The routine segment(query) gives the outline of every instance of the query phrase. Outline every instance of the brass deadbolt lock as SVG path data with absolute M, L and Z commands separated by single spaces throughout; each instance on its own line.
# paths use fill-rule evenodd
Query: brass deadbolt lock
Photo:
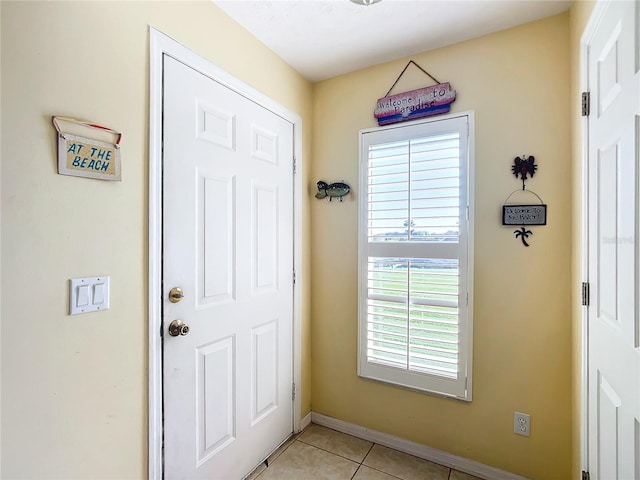
M 171 303 L 179 303 L 182 299 L 184 297 L 184 293 L 182 289 L 178 287 L 175 287 L 170 290 L 169 295 L 169 299 Z

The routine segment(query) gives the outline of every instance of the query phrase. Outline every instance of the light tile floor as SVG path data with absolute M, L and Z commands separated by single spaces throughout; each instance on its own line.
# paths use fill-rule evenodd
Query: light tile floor
M 271 456 L 267 462 L 256 469 L 246 480 L 407 480 L 480 480 L 479 478 L 376 444 L 314 424 L 287 442 Z

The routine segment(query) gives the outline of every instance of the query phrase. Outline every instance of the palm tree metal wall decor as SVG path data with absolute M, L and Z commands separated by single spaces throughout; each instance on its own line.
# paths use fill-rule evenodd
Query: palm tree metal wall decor
M 520 178 L 522 182 L 522 190 L 535 195 L 540 201 L 540 205 L 516 205 L 508 203 L 511 196 L 521 190 L 516 190 L 508 196 L 503 205 L 503 225 L 517 225 L 521 223 L 521 227 L 513 231 L 516 239 L 520 238 L 524 247 L 529 247 L 528 237 L 534 233 L 525 226 L 530 225 L 546 225 L 546 212 L 547 206 L 537 194 L 530 190 L 526 190 L 526 180 L 530 177 L 534 176 L 538 167 L 533 156 L 522 155 L 521 157 L 515 157 L 511 169 L 516 178 Z
M 514 230 L 516 240 L 519 236 L 520 237 L 524 246 L 529 247 L 529 245 L 525 239 L 529 237 L 528 236 L 533 234 L 532 230 L 527 230 L 523 225 L 520 229 Z

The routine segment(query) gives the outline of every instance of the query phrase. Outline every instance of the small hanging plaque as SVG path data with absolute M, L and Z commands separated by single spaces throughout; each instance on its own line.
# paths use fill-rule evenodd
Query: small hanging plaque
M 546 225 L 547 204 L 535 204 L 533 205 L 503 205 L 502 225 Z
M 121 134 L 111 129 L 97 125 L 61 117 L 53 117 L 53 122 L 58 132 L 58 174 L 83 177 L 105 180 L 121 181 L 120 149 L 119 144 Z M 71 133 L 67 131 L 63 131 L 60 125 L 60 121 L 75 125 L 74 131 L 87 131 L 88 134 L 97 133 L 96 129 L 100 130 L 102 135 L 106 134 L 115 136 L 113 143 Z

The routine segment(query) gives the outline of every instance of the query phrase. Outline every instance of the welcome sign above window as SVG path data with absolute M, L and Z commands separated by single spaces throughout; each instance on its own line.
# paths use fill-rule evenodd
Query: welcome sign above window
M 410 60 L 395 81 L 384 97 L 378 99 L 374 114 L 380 126 L 449 112 L 451 103 L 456 99 L 456 91 L 452 89 L 449 83 L 442 83 L 412 60 Z M 389 96 L 391 92 L 408 68 L 412 64 L 433 80 L 437 84 L 418 89 Z
M 456 91 L 452 90 L 449 83 L 443 83 L 378 99 L 374 115 L 377 119 L 379 125 L 383 125 L 420 118 L 433 115 L 450 112 L 450 104 L 456 99 Z
M 60 174 L 106 180 L 121 181 L 120 149 L 119 145 L 121 134 L 107 127 L 62 117 L 53 117 L 53 122 L 58 132 L 58 173 Z M 114 137 L 113 143 L 76 134 L 82 132 L 94 136 Z M 64 131 L 61 126 L 60 122 L 68 124 Z

